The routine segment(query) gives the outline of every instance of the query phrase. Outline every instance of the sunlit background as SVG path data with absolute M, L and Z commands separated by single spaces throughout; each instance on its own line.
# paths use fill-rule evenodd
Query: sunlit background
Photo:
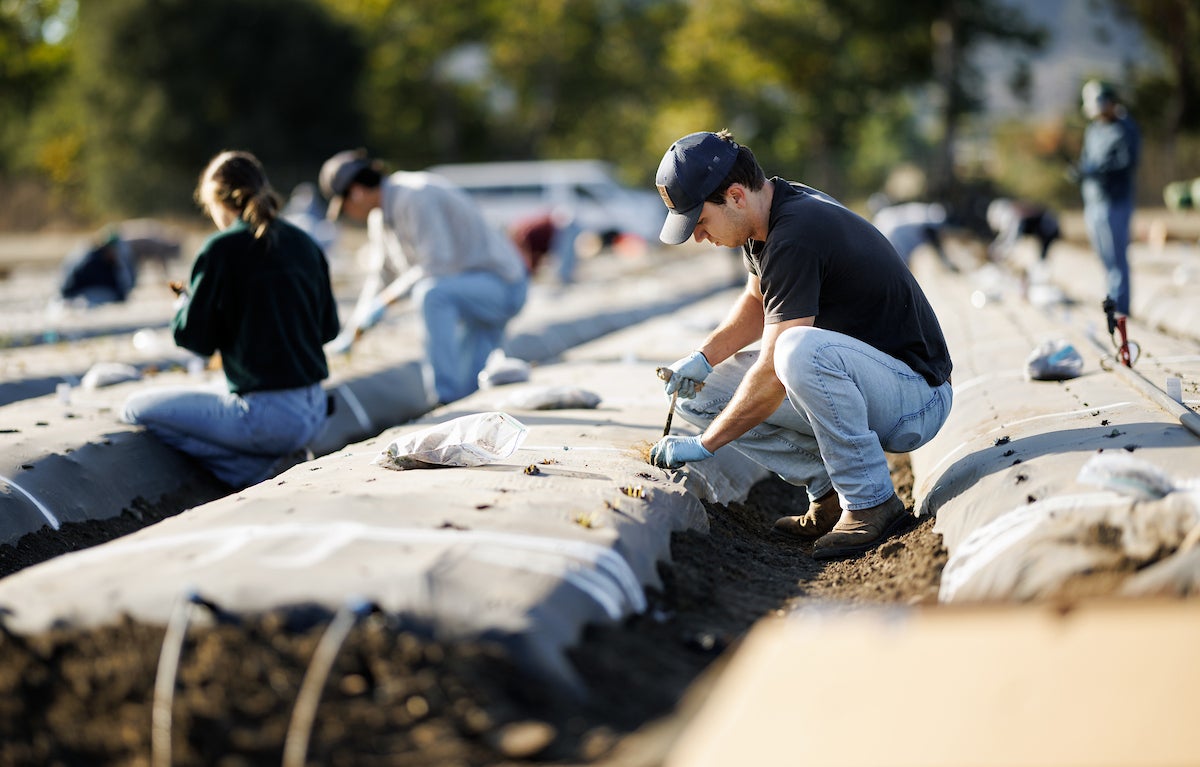
M 768 172 L 816 185 L 854 204 L 883 189 L 894 198 L 937 199 L 966 209 L 973 199 L 1007 194 L 1062 207 L 1078 206 L 1078 190 L 1063 177 L 1064 158 L 1077 157 L 1084 120 L 1079 111 L 1079 87 L 1089 76 L 1112 80 L 1141 126 L 1146 144 L 1139 182 L 1139 204 L 1161 207 L 1167 183 L 1200 175 L 1200 4 L 1183 0 L 590 0 L 0 0 L 0 231 L 87 227 L 130 216 L 195 216 L 191 193 L 197 173 L 211 155 L 224 148 L 246 148 L 261 156 L 281 193 L 315 177 L 322 159 L 340 149 L 363 145 L 398 169 L 421 169 L 438 163 L 494 160 L 587 158 L 611 161 L 629 186 L 649 188 L 660 155 L 674 138 L 695 130 L 729 128 L 754 150 Z

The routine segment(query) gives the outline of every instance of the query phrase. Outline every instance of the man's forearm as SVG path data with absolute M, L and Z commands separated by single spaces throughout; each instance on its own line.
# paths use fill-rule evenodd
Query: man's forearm
M 754 365 L 742 381 L 730 402 L 704 432 L 701 442 L 706 449 L 713 451 L 733 441 L 764 421 L 781 405 L 786 396 L 785 388 L 771 369 Z

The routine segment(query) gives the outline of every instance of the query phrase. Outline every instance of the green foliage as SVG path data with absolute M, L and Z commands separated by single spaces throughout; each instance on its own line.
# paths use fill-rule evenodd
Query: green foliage
M 663 70 L 664 40 L 685 7 L 677 2 L 646 3 L 635 0 L 535 0 L 522 4 L 521 12 L 513 12 L 504 0 L 493 0 L 494 23 L 488 37 L 497 76 L 514 93 L 513 110 L 504 116 L 503 129 L 509 146 L 521 155 L 552 158 L 597 157 L 616 163 L 630 183 L 650 183 L 664 147 L 648 142 L 646 133 L 655 105 L 661 102 L 669 81 Z
M 354 27 L 367 56 L 357 91 L 357 103 L 365 118 L 365 138 L 371 151 L 403 167 L 422 167 L 442 159 L 477 158 L 479 149 L 488 147 L 487 103 L 491 82 L 485 69 L 474 78 L 470 66 L 471 46 L 481 40 L 490 22 L 488 7 L 474 0 L 406 0 L 402 1 L 324 0 L 325 5 Z
M 69 48 L 59 40 L 48 40 L 46 33 L 47 26 L 56 22 L 59 16 L 61 3 L 56 0 L 9 0 L 0 3 L 0 170 L 21 169 L 19 149 L 24 141 L 28 117 L 42 105 L 46 98 L 63 79 L 69 70 L 68 60 Z
M 691 130 L 727 127 L 754 149 L 762 163 L 780 174 L 805 177 L 837 194 L 846 184 L 841 173 L 854 149 L 852 141 L 865 116 L 897 110 L 905 89 L 929 80 L 932 64 L 930 21 L 936 2 L 891 3 L 883 0 L 799 1 L 761 0 L 731 3 L 720 0 L 698 0 L 687 5 L 687 15 L 669 40 L 666 65 L 676 79 L 673 98 L 652 129 L 661 146 Z
M 87 127 L 81 158 L 91 198 L 98 210 L 113 214 L 148 214 L 187 209 L 196 177 L 212 154 L 229 147 L 256 152 L 281 191 L 302 178 L 310 180 L 322 158 L 361 136 L 353 95 L 362 55 L 348 31 L 312 2 L 297 0 L 110 0 L 82 4 L 76 50 L 79 114 Z
M 1143 118 L 1152 117 L 1169 135 L 1183 129 L 1194 131 L 1200 130 L 1200 56 L 1195 55 L 1200 37 L 1200 5 L 1193 0 L 1108 0 L 1116 11 L 1137 24 L 1156 45 L 1163 54 L 1168 66 L 1165 76 L 1151 78 L 1140 84 L 1133 105 Z
M 1057 207 L 1073 207 L 1079 205 L 1079 190 L 1077 184 L 1068 180 L 1065 171 L 1067 160 L 1078 157 L 1078 147 L 1066 147 L 1066 126 L 1061 123 L 1031 124 L 1024 122 L 1012 121 L 994 128 L 992 132 L 992 162 L 987 173 L 1008 196 L 1030 200 L 1036 200 Z
M 421 168 L 438 162 L 536 158 L 598 157 L 615 163 L 628 183 L 647 186 L 669 142 L 690 131 L 727 128 L 751 147 L 769 172 L 814 183 L 846 199 L 878 190 L 893 168 L 907 163 L 934 177 L 936 191 L 953 190 L 952 147 L 1003 160 L 974 170 L 996 175 L 1011 191 L 1044 198 L 1060 195 L 1055 166 L 1013 127 L 959 141 L 983 92 L 967 52 L 985 40 L 1034 50 L 1045 37 L 1008 0 L 430 0 L 0 0 L 0 182 L 19 170 L 35 170 L 63 202 L 73 199 L 98 216 L 147 215 L 192 210 L 191 193 L 198 172 L 216 150 L 244 147 L 260 155 L 279 190 L 314 179 L 321 160 L 336 150 L 362 145 L 401 168 Z M 1138 81 L 1138 116 L 1155 124 L 1200 127 L 1197 58 L 1191 51 L 1200 31 L 1200 11 L 1193 0 L 1105 0 L 1146 27 L 1176 65 L 1165 78 Z M 67 38 L 47 34 L 56 23 L 70 22 L 77 7 L 78 23 L 66 25 Z M 1031 85 L 1031 73 L 1018 67 L 1010 74 L 1016 86 Z
M 880 98 L 877 105 L 871 109 L 854 125 L 849 143 L 853 150 L 849 152 L 845 170 L 848 187 L 860 195 L 875 190 L 883 189 L 891 172 L 907 164 L 912 164 L 919 167 L 928 163 L 932 147 L 914 130 L 915 118 L 909 100 Z
M 635 0 L 528 0 L 516 4 L 507 0 L 324 0 L 328 7 L 356 26 L 370 54 L 361 92 L 371 148 L 400 167 L 422 167 L 439 162 L 562 157 L 599 157 L 640 169 L 645 177 L 644 126 L 649 118 L 647 108 L 658 89 L 661 41 L 677 15 L 676 3 Z

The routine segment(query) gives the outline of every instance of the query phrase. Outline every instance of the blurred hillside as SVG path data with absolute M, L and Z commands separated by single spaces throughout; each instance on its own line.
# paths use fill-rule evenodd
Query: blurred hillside
M 1084 123 L 1076 102 L 1082 80 L 1099 75 L 1115 80 L 1143 129 L 1146 156 L 1139 185 L 1143 204 L 1160 206 L 1165 182 L 1200 176 L 1200 59 L 1200 7 L 1192 0 L 855 0 L 745 0 L 568 0 L 558 3 L 457 0 L 127 0 L 8 0 L 0 9 L 0 230 L 95 228 L 118 217 L 198 218 L 191 196 L 196 174 L 215 152 L 232 147 L 257 153 L 281 193 L 314 179 L 322 160 L 341 149 L 363 145 L 398 169 L 418 169 L 441 163 L 501 160 L 595 158 L 613 163 L 625 184 L 648 188 L 662 152 L 676 137 L 696 130 L 730 128 L 771 173 L 805 181 L 853 203 L 887 186 L 897 168 L 916 181 L 905 194 L 951 202 L 1002 195 L 1034 198 L 1063 208 L 1077 204 L 1078 191 L 1063 178 L 1063 160 L 1076 156 Z

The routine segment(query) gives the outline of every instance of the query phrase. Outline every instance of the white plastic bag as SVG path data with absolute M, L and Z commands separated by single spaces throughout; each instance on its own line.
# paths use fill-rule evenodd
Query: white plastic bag
M 397 470 L 422 468 L 479 466 L 509 457 L 521 446 L 527 434 L 527 427 L 508 414 L 494 411 L 465 416 L 399 437 L 388 445 L 382 453 L 373 460 L 375 464 Z
M 1071 343 L 1061 339 L 1043 341 L 1030 355 L 1026 361 L 1026 374 L 1029 379 L 1054 381 L 1071 379 L 1079 376 L 1083 367 L 1083 358 Z

